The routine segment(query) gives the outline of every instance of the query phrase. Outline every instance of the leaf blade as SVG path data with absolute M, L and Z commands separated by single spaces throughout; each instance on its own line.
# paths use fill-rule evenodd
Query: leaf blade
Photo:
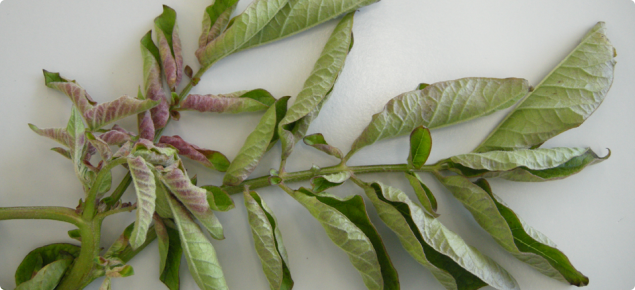
M 432 145 L 432 140 L 429 129 L 422 126 L 419 126 L 413 130 L 410 136 L 410 150 L 408 158 L 408 163 L 416 169 L 420 169 L 424 165 L 428 158 L 430 154 Z
M 128 165 L 135 189 L 137 200 L 136 218 L 133 231 L 132 231 L 130 239 L 130 244 L 134 250 L 145 242 L 146 235 L 153 219 L 153 215 L 155 211 L 156 190 L 155 177 L 151 170 L 147 165 L 145 160 L 141 157 L 135 157 L 133 158 L 128 158 Z

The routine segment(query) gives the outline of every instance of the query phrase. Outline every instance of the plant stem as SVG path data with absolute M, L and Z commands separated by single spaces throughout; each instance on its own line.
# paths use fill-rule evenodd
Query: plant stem
M 80 216 L 76 213 L 74 209 L 63 207 L 33 206 L 35 207 L 10 207 L 0 208 L 0 220 L 23 219 L 47 219 L 61 221 L 70 223 L 79 227 L 84 223 Z
M 155 230 L 154 225 L 148 229 L 145 242 L 140 246 L 134 250 L 129 244 L 118 256 L 124 263 L 126 263 L 131 260 L 134 256 L 140 252 L 147 246 L 157 238 L 157 235 Z
M 79 256 L 75 260 L 69 272 L 63 279 L 56 289 L 59 290 L 73 290 L 82 289 L 85 287 L 97 277 L 93 273 L 95 265 L 94 259 L 99 255 L 101 248 L 100 249 L 101 226 L 102 219 L 94 219 L 79 226 L 82 244 Z
M 113 160 L 100 170 L 94 182 L 87 195 L 84 207 L 83 218 L 91 222 L 95 215 L 97 210 L 96 205 L 96 201 L 98 192 L 100 185 L 103 181 L 113 168 L 126 162 L 128 160 L 125 158 L 120 158 Z
M 132 178 L 130 172 L 127 172 L 126 174 L 120 183 L 110 196 L 107 203 L 109 209 L 110 208 L 119 200 L 124 193 L 132 181 Z

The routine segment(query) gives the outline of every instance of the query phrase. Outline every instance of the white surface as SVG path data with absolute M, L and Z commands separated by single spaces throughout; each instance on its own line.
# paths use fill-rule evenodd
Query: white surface
M 635 284 L 635 212 L 635 166 L 635 116 L 635 5 L 630 0 L 453 1 L 385 0 L 359 11 L 354 22 L 355 44 L 332 96 L 309 131 L 323 133 L 328 142 L 346 151 L 371 118 L 391 98 L 424 82 L 428 83 L 471 76 L 527 78 L 533 86 L 563 58 L 598 20 L 607 22 L 608 34 L 618 53 L 614 84 L 605 102 L 586 123 L 547 142 L 544 146 L 587 146 L 602 155 L 612 149 L 612 158 L 563 181 L 530 184 L 491 180 L 492 187 L 522 218 L 555 241 L 576 267 L 590 278 L 588 289 L 632 289 Z M 138 41 L 153 25 L 152 19 L 161 13 L 161 3 L 177 10 L 186 64 L 198 68 L 194 55 L 203 12 L 210 1 L 75 1 L 7 0 L 0 4 L 0 189 L 0 206 L 44 205 L 75 206 L 83 193 L 68 161 L 48 149 L 58 145 L 29 131 L 27 122 L 42 127 L 64 127 L 72 104 L 64 95 L 45 87 L 41 72 L 43 68 L 76 80 L 100 103 L 124 94 L 135 95 L 143 77 Z M 298 94 L 335 23 L 331 22 L 288 39 L 228 57 L 209 70 L 193 93 L 225 93 L 242 89 L 265 88 L 277 97 Z M 336 248 L 306 210 L 280 191 L 272 188 L 258 190 L 278 217 L 289 255 L 295 289 L 365 289 L 362 281 L 342 251 Z M 523 289 L 568 289 L 572 287 L 547 278 L 504 252 L 473 220 L 467 211 L 432 179 L 424 177 L 440 202 L 441 221 L 473 245 L 500 263 L 515 277 Z M 254 250 L 241 197 L 235 196 L 236 210 L 218 214 L 225 227 L 226 240 L 213 242 L 231 289 L 269 289 Z M 198 145 L 222 151 L 232 160 L 261 115 L 256 113 L 232 116 L 186 113 L 166 130 L 166 135 L 178 134 Z M 1 221 L 0 226 L 0 287 L 14 289 L 14 270 L 30 249 L 54 242 L 71 242 L 66 233 L 73 226 L 55 221 Z M 504 116 L 504 111 L 485 118 L 433 132 L 434 144 L 430 162 L 472 150 Z M 399 272 L 402 289 L 443 289 L 430 273 L 408 256 L 393 233 L 381 223 L 370 205 L 369 211 Z M 158 257 L 155 242 L 131 262 L 136 273 L 133 277 L 113 280 L 113 289 L 166 289 L 158 280 Z M 363 149 L 351 160 L 351 164 L 403 163 L 407 155 L 407 137 L 401 137 Z M 311 164 L 330 165 L 337 161 L 304 145 L 298 145 L 287 166 L 291 171 L 309 169 Z M 109 218 L 104 225 L 102 246 L 108 247 L 135 215 L 123 214 Z M 222 176 L 189 162 L 190 174 L 199 174 L 199 184 L 220 184 Z M 414 196 L 400 174 L 362 176 L 367 180 L 380 180 L 401 187 Z M 266 155 L 254 176 L 261 176 L 278 163 L 279 145 Z M 182 290 L 197 288 L 182 262 Z M 362 194 L 354 185 L 335 190 L 339 195 Z M 136 125 L 132 117 L 121 123 L 131 130 Z M 241 12 L 248 3 L 242 0 L 237 10 Z M 98 289 L 101 278 L 87 289 Z M 129 191 L 124 198 L 129 201 L 134 197 Z M 117 183 L 124 171 L 117 171 Z

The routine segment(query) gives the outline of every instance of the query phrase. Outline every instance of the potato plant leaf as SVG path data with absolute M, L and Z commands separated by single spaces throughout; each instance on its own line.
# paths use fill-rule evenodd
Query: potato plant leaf
M 75 245 L 64 243 L 59 243 L 57 244 L 52 244 L 37 248 L 27 254 L 16 270 L 15 277 L 15 284 L 19 285 L 31 279 L 35 273 L 36 273 L 44 266 L 59 260 L 63 260 L 69 256 L 74 258 L 78 256 L 80 252 L 80 247 Z
M 182 253 L 181 245 L 178 230 L 168 227 L 160 217 L 154 214 L 155 230 L 157 234 L 160 259 L 160 280 L 171 290 L 178 290 L 180 286 L 180 282 L 179 271 Z
M 66 271 L 66 270 L 72 263 L 72 259 L 61 259 L 48 264 L 38 271 L 33 277 L 33 278 L 17 286 L 15 290 L 54 290 Z
M 275 98 L 267 91 L 263 89 L 254 89 L 256 90 L 234 92 L 229 94 L 211 95 L 198 95 L 196 94 L 188 95 L 186 99 L 181 102 L 179 109 L 182 110 L 195 110 L 201 112 L 230 113 L 235 114 L 235 113 L 252 112 L 265 110 L 275 103 Z
M 254 130 L 247 138 L 244 144 L 234 159 L 231 163 L 223 180 L 223 184 L 229 186 L 237 185 L 247 178 L 251 172 L 255 169 L 264 154 L 267 150 L 271 141 L 274 137 L 274 132 L 276 129 L 277 122 L 281 117 L 278 115 L 284 115 L 289 97 L 284 97 L 279 99 L 267 110 Z
M 162 181 L 178 200 L 182 202 L 185 207 L 196 217 L 215 239 L 224 239 L 223 228 L 219 220 L 212 212 L 207 200 L 207 191 L 204 189 L 193 185 L 184 172 L 178 168 L 173 168 L 167 172 L 163 173 L 160 177 Z
M 535 230 L 528 231 L 514 212 L 503 204 L 492 192 L 490 187 L 485 179 L 480 179 L 474 184 L 466 178 L 461 176 L 451 176 L 445 177 L 437 175 L 439 180 L 472 214 L 475 219 L 494 239 L 500 245 L 518 259 L 530 265 L 546 276 L 577 286 L 586 286 L 589 282 L 588 278 L 574 268 L 567 257 L 560 251 L 553 246 L 541 242 L 542 234 L 538 240 L 529 233 L 535 233 Z
M 204 47 L 222 33 L 225 29 L 230 20 L 231 15 L 236 8 L 238 0 L 214 0 L 211 5 L 206 8 L 202 24 L 202 32 L 199 38 L 199 48 Z
M 145 100 L 140 100 L 126 96 L 123 96 L 110 102 L 100 104 L 85 112 L 83 116 L 91 130 L 95 130 L 119 120 L 128 116 L 135 115 L 142 112 L 157 106 L 160 102 L 149 99 Z
M 207 186 L 200 186 L 207 191 L 207 199 L 211 209 L 219 211 L 227 211 L 235 208 L 235 204 L 229 194 L 219 187 L 211 185 Z
M 80 113 L 74 105 L 71 110 L 71 115 L 67 124 L 66 130 L 69 136 L 69 149 L 75 172 L 77 177 L 86 189 L 91 187 L 94 177 L 94 172 L 91 172 L 84 162 L 87 145 L 85 133 L 85 127 L 80 114 Z
M 358 195 L 348 197 L 343 199 L 326 193 L 316 194 L 302 187 L 299 191 L 293 191 L 292 196 L 302 204 L 322 225 L 330 239 L 347 254 L 353 266 L 359 271 L 365 284 L 368 289 L 399 289 L 399 282 L 398 275 L 392 264 L 381 239 L 374 226 L 370 221 L 366 211 L 365 205 L 362 197 Z
M 440 215 L 436 212 L 437 210 L 437 202 L 435 197 L 427 186 L 423 182 L 417 174 L 413 172 L 406 172 L 405 174 L 416 195 L 419 201 L 423 208 L 426 212 L 434 217 L 438 217 Z
M 266 26 L 238 50 L 244 50 L 275 41 L 295 34 L 306 30 L 344 14 L 355 11 L 360 8 L 377 2 L 379 0 L 346 0 L 334 2 L 327 2 L 316 0 L 290 0 L 285 5 Z
M 78 85 L 75 81 L 66 79 L 60 76 L 59 73 L 54 73 L 43 70 L 44 75 L 45 79 L 45 83 L 47 87 L 55 89 L 67 95 L 82 115 L 89 110 L 96 104 L 92 99 L 81 86 Z
M 209 168 L 224 172 L 228 169 L 230 162 L 225 155 L 217 151 L 202 148 L 184 141 L 180 136 L 177 135 L 173 136 L 161 136 L 159 143 L 168 144 L 174 147 L 178 150 L 178 153 L 200 163 Z
M 41 136 L 49 138 L 69 148 L 70 137 L 65 128 L 51 128 L 41 129 L 36 126 L 32 124 L 28 124 L 31 130 L 37 134 Z
M 344 66 L 345 61 L 352 44 L 352 32 L 354 13 L 350 13 L 343 17 L 333 31 L 314 66 L 313 70 L 308 78 L 305 82 L 302 90 L 298 95 L 293 105 L 289 107 L 288 112 L 278 126 L 278 133 L 280 137 L 282 145 L 282 158 L 286 159 L 290 154 L 293 149 L 295 143 L 303 138 L 309 124 L 305 124 L 304 132 L 292 132 L 289 126 L 307 116 L 312 120 L 316 117 L 319 112 L 320 105 L 332 89 L 340 73 Z
M 156 189 L 155 177 L 151 170 L 147 165 L 145 160 L 141 157 L 135 157 L 133 158 L 128 158 L 127 162 L 134 185 L 137 198 L 137 205 L 135 225 L 130 238 L 130 244 L 134 250 L 145 242 L 146 235 L 152 221 L 152 218 L 155 211 Z
M 612 84 L 616 52 L 605 34 L 605 26 L 604 22 L 599 22 L 584 36 L 580 44 L 559 64 L 548 74 L 528 97 L 521 102 L 475 150 L 475 152 L 483 152 L 495 150 L 513 150 L 538 146 L 553 137 L 565 131 L 579 126 L 595 111 L 602 102 Z
M 383 139 L 395 137 L 411 133 L 417 126 L 424 126 L 430 129 L 435 129 L 463 122 L 487 115 L 499 110 L 507 108 L 527 94 L 529 87 L 527 80 L 515 78 L 500 79 L 490 78 L 465 78 L 456 80 L 435 83 L 418 90 L 404 93 L 390 100 L 381 112 L 374 115 L 369 124 L 354 142 L 350 151 L 347 156 L 349 157 L 362 148 Z
M 408 164 L 412 166 L 416 169 L 420 169 L 424 165 L 427 160 L 429 156 L 431 151 L 432 141 L 429 129 L 422 126 L 419 126 L 413 130 L 410 136 L 410 150 L 408 158 Z
M 155 19 L 155 30 L 157 38 L 160 57 L 161 57 L 163 71 L 168 85 L 173 92 L 181 81 L 183 73 L 183 61 L 181 43 L 178 31 L 178 26 L 176 22 L 176 12 L 171 8 L 163 4 L 163 13 Z
M 600 162 L 608 158 L 610 154 L 605 157 L 598 157 L 590 148 L 567 148 L 561 147 L 549 149 L 521 149 L 514 151 L 493 151 L 482 153 L 469 153 L 451 157 L 448 163 L 450 170 L 468 177 L 498 177 L 515 181 L 538 182 L 565 178 L 579 172 L 587 166 Z
M 409 199 L 403 192 L 395 188 L 384 185 L 378 182 L 370 184 L 363 184 L 364 189 L 384 223 L 396 233 L 407 252 L 418 262 L 431 271 L 437 280 L 447 289 L 477 289 L 489 285 L 498 289 L 519 289 L 515 279 L 504 269 L 490 258 L 482 254 L 476 249 L 468 245 L 457 235 L 449 230 L 436 219 L 426 213 Z
M 108 259 L 118 258 L 121 253 L 125 250 L 130 243 L 130 238 L 135 226 L 135 221 L 129 225 L 129 226 L 125 228 L 123 232 L 115 242 L 111 246 L 104 255 L 105 258 Z
M 112 129 L 98 136 L 101 139 L 109 145 L 112 145 L 121 146 L 132 139 L 132 134 L 124 130 L 119 130 L 119 126 L 115 125 Z
M 139 137 L 145 139 L 150 140 L 154 140 L 155 130 L 154 123 L 151 116 L 151 112 L 149 111 L 145 111 L 139 114 L 138 115 L 138 119 Z
M 335 147 L 328 144 L 321 133 L 309 135 L 303 138 L 305 144 L 337 158 L 342 159 L 344 155 L 342 154 L 341 150 Z
M 205 236 L 201 229 L 190 216 L 187 210 L 176 200 L 171 195 L 166 194 L 165 198 L 167 199 L 176 225 L 177 225 L 182 250 L 187 262 L 190 273 L 197 285 L 203 290 L 223 290 L 228 289 L 221 266 L 220 267 L 214 247 Z
M 244 196 L 245 205 L 248 211 L 249 221 L 254 241 L 255 248 L 262 265 L 263 271 L 269 282 L 270 288 L 275 290 L 286 289 L 284 290 L 292 289 L 294 283 L 291 277 L 288 265 L 288 257 L 282 240 L 282 236 L 275 217 L 273 213 L 259 195 L 254 191 L 249 192 L 245 189 Z
M 199 48 L 196 52 L 199 61 L 204 68 L 210 66 L 214 63 L 236 51 L 262 30 L 289 0 L 254 0 L 245 10 L 245 11 L 231 20 L 228 28 L 220 35 L 210 42 L 204 47 Z
M 159 50 L 152 40 L 151 31 L 150 31 L 140 40 L 140 47 L 143 60 L 144 91 L 147 99 L 161 102 L 158 105 L 150 110 L 155 129 L 164 128 L 169 118 L 169 105 L 167 102 L 161 78 L 161 59 Z

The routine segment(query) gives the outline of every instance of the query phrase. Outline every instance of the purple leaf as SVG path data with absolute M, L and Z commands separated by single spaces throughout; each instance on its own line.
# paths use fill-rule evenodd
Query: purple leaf
M 161 136 L 159 143 L 168 144 L 176 148 L 179 154 L 201 163 L 207 167 L 215 169 L 222 172 L 226 171 L 230 163 L 228 159 L 220 152 L 202 148 L 184 141 L 180 136 L 177 135 L 173 136 Z
M 146 161 L 142 157 L 128 158 L 128 164 L 135 188 L 137 199 L 137 204 L 136 219 L 133 231 L 130 237 L 130 244 L 134 250 L 144 243 L 149 226 L 152 220 L 155 209 L 156 189 L 155 178 L 150 168 L 146 165 Z
M 230 0 L 228 1 L 213 1 L 212 5 L 208 6 L 206 9 L 202 25 L 202 33 L 199 39 L 199 49 L 203 48 L 221 34 L 225 29 L 230 20 L 231 15 L 235 9 L 238 1 L 236 0 Z
M 65 94 L 70 98 L 77 108 L 82 115 L 86 111 L 90 110 L 95 103 L 82 87 L 81 87 L 74 81 L 66 79 L 60 76 L 59 73 L 52 73 L 44 70 L 45 82 L 46 86 L 57 90 Z
M 177 155 L 177 150 L 171 147 L 163 147 L 155 146 L 152 141 L 145 139 L 140 139 L 134 146 L 132 153 L 135 156 L 140 156 L 150 163 L 154 165 L 160 165 L 166 167 L 175 164 L 178 166 L 180 162 Z
M 107 143 L 98 137 L 96 137 L 90 133 L 87 133 L 89 144 L 90 145 L 97 151 L 102 159 L 102 160 L 106 161 L 110 159 L 112 157 L 112 153 L 109 147 L 108 143 Z M 88 152 L 91 150 L 89 149 L 86 151 Z
M 71 159 L 71 156 L 69 151 L 63 148 L 59 147 L 55 147 L 50 149 L 55 152 L 56 152 L 69 159 Z
M 163 66 L 163 68 L 167 83 L 171 90 L 174 91 L 182 79 L 183 69 L 183 62 L 180 38 L 178 32 L 178 27 L 176 23 L 176 12 L 171 8 L 165 5 L 163 7 L 163 13 L 155 19 L 155 30 L 157 37 L 159 51 Z
M 131 149 L 132 145 L 130 141 L 126 141 L 113 155 L 112 158 L 119 158 L 128 156 L 131 152 Z
M 167 102 L 161 78 L 160 54 L 158 49 L 151 38 L 151 30 L 141 39 L 141 49 L 144 65 L 143 69 L 144 77 L 144 88 L 146 97 L 152 100 L 160 101 L 160 104 L 151 109 L 152 120 L 153 120 L 155 129 L 159 129 L 165 127 L 169 118 L 169 106 Z
M 186 99 L 180 104 L 180 109 L 187 110 L 195 110 L 201 112 L 232 113 L 252 112 L 264 110 L 271 106 L 276 100 L 270 93 L 263 89 L 255 89 L 257 90 L 245 91 L 241 91 L 228 94 L 212 95 L 198 95 L 196 94 L 188 95 Z
M 70 137 L 65 128 L 52 128 L 40 129 L 36 126 L 32 124 L 28 124 L 32 131 L 33 130 L 38 135 L 50 138 L 67 147 L 69 147 Z
M 120 146 L 126 142 L 131 140 L 131 134 L 127 133 L 128 132 L 122 129 L 123 131 L 114 128 L 119 126 L 115 125 L 111 130 L 107 132 L 100 135 L 99 138 L 101 139 L 109 145 L 113 145 Z
M 88 124 L 89 127 L 94 130 L 128 116 L 140 113 L 153 107 L 159 104 L 159 101 L 149 100 L 139 100 L 127 96 L 123 96 L 110 102 L 100 104 L 89 110 L 84 113 L 84 118 Z
M 140 138 L 146 139 L 149 140 L 153 140 L 154 138 L 155 130 L 153 120 L 152 120 L 150 111 L 146 111 L 143 113 L 139 114 L 139 134 Z

